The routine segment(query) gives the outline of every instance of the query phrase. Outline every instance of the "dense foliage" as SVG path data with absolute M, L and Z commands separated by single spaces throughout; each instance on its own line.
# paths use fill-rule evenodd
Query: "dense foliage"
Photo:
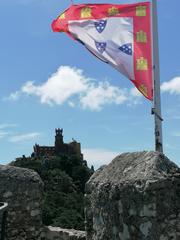
M 72 156 L 71 157 L 65 156 L 55 156 L 57 157 L 41 158 L 20 158 L 13 162 L 13 165 L 20 167 L 32 169 L 39 173 L 44 183 L 43 215 L 43 222 L 45 225 L 58 226 L 66 228 L 72 228 L 84 230 L 84 196 L 85 184 L 88 180 L 93 172 L 93 168 L 89 169 L 86 164 L 86 162 L 76 158 Z

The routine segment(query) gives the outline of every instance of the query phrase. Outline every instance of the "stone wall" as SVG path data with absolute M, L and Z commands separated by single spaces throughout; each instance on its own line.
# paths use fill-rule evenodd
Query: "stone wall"
M 42 225 L 42 219 L 41 212 L 42 202 L 43 184 L 38 174 L 31 170 L 9 166 L 4 166 L 0 165 L 0 202 L 8 202 L 7 228 L 7 233 L 6 240 L 86 240 L 85 233 L 86 232 L 52 227 L 46 227 Z M 0 212 L 0 217 L 2 217 L 1 214 Z
M 4 166 L 0 165 L 0 202 L 8 202 L 7 228 L 8 226 L 7 236 L 7 240 L 40 240 L 41 238 L 42 226 L 41 207 L 43 184 L 38 174 L 31 170 L 14 167 L 8 166 Z
M 64 229 L 57 227 L 52 227 L 50 226 L 45 228 L 45 232 L 44 233 L 46 240 L 86 240 L 86 237 L 85 232 L 81 231 L 79 231 L 71 229 L 72 230 L 68 229 Z
M 156 152 L 138 152 L 136 153 L 126 153 L 121 155 L 116 158 L 108 165 L 98 170 L 91 178 L 87 184 L 86 195 L 86 220 L 87 240 L 180 240 L 180 169 L 163 155 Z
M 8 214 L 7 223 L 8 227 L 7 236 L 7 240 L 107 240 L 180 240 L 180 169 L 163 155 L 156 152 L 138 152 L 136 153 L 128 153 L 122 154 L 116 158 L 108 165 L 96 171 L 87 184 L 86 189 L 86 221 L 87 239 L 84 232 L 73 230 L 42 226 L 41 215 L 43 184 L 38 174 L 31 170 L 8 166 L 0 166 L 0 202 L 8 202 Z

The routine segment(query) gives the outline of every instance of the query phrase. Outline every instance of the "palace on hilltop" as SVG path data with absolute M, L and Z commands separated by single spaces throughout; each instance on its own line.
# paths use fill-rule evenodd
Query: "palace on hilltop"
M 55 129 L 55 141 L 54 146 L 41 146 L 37 144 L 34 145 L 34 151 L 33 153 L 34 157 L 39 157 L 44 156 L 48 157 L 49 156 L 55 156 L 64 155 L 75 156 L 83 160 L 83 155 L 81 152 L 81 144 L 75 140 L 73 138 L 72 142 L 68 143 L 64 143 L 63 138 L 63 129 L 57 128 L 59 129 Z

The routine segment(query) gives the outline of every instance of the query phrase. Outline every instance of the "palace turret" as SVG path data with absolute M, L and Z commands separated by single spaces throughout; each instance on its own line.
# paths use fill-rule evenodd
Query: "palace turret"
M 73 141 L 69 143 L 64 143 L 63 136 L 63 129 L 58 128 L 56 129 L 55 130 L 55 142 L 54 146 L 41 146 L 37 144 L 35 144 L 33 153 L 34 157 L 38 157 L 47 156 L 45 157 L 51 156 L 55 156 L 66 155 L 75 156 L 83 160 L 83 156 L 81 152 L 81 144 L 75 140 L 73 138 Z

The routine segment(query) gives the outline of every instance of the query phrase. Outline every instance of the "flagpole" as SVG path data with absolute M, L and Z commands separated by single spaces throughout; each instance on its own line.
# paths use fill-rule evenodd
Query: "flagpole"
M 162 127 L 162 122 L 163 120 L 161 116 L 161 104 L 160 85 L 160 77 L 159 58 L 159 53 L 158 34 L 158 27 L 157 8 L 157 0 L 152 0 L 152 24 L 153 44 L 153 69 L 154 89 L 154 99 L 153 103 L 152 114 L 154 114 L 155 128 L 155 150 L 163 153 L 163 146 Z

